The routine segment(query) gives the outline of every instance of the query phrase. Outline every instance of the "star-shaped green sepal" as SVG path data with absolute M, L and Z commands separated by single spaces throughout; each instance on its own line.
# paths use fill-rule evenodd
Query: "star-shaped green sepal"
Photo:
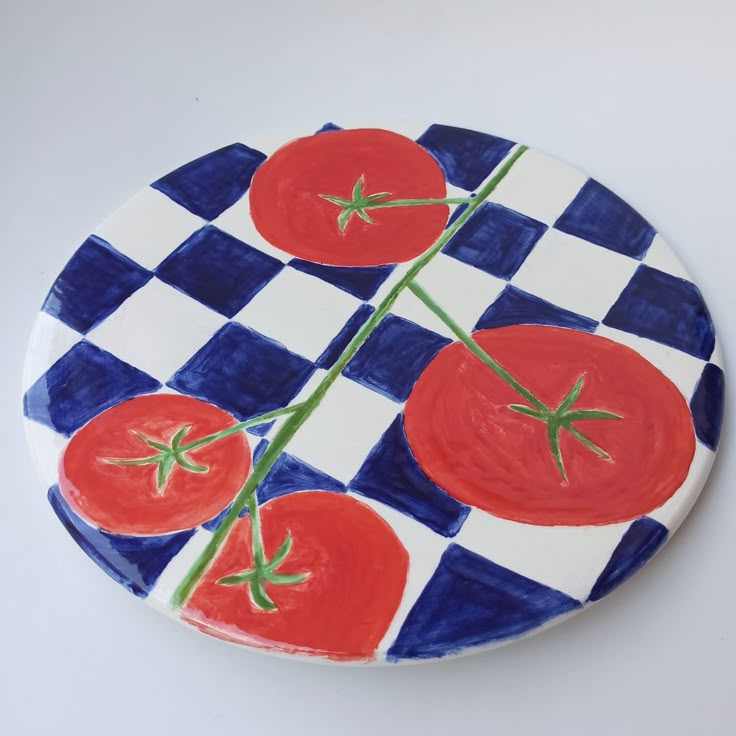
M 352 199 L 346 199 L 332 195 L 324 194 L 318 195 L 322 198 L 341 207 L 341 209 L 337 217 L 338 228 L 340 232 L 344 232 L 347 225 L 353 215 L 356 215 L 369 224 L 375 224 L 375 222 L 365 210 L 372 204 L 386 197 L 391 196 L 391 192 L 381 192 L 365 196 L 363 196 L 363 175 L 356 180 L 351 193 Z
M 187 456 L 186 449 L 182 447 L 182 442 L 187 433 L 191 429 L 191 425 L 185 425 L 178 429 L 172 438 L 169 444 L 148 437 L 136 430 L 130 430 L 133 435 L 144 444 L 159 451 L 155 454 L 141 457 L 129 458 L 101 458 L 102 461 L 110 464 L 126 466 L 155 465 L 155 481 L 158 495 L 164 495 L 166 483 L 173 469 L 177 465 L 187 471 L 197 473 L 208 473 L 209 467 L 194 462 Z
M 608 454 L 572 425 L 573 422 L 585 419 L 622 419 L 620 415 L 608 411 L 596 409 L 572 409 L 579 396 L 584 382 L 584 375 L 581 375 L 570 390 L 555 409 L 550 409 L 539 402 L 536 409 L 522 404 L 510 404 L 509 408 L 514 411 L 536 419 L 545 423 L 548 444 L 556 466 L 563 480 L 566 481 L 566 473 L 561 453 L 559 436 L 562 429 L 567 431 L 587 448 L 604 459 L 611 459 Z

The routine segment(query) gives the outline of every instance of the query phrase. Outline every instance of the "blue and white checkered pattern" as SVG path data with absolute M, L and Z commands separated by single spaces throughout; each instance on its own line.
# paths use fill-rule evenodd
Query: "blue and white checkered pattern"
M 722 409 L 723 367 L 709 316 L 698 291 L 653 226 L 601 184 L 532 149 L 523 155 L 495 191 L 420 275 L 418 280 L 466 330 L 520 323 L 561 325 L 600 334 L 631 346 L 662 370 L 690 401 L 698 444 L 690 475 L 681 489 L 662 507 L 638 521 L 595 527 L 537 527 L 508 521 L 459 503 L 426 476 L 413 459 L 403 429 L 402 406 L 422 369 L 454 336 L 413 296 L 406 291 L 349 364 L 258 489 L 261 500 L 308 487 L 356 494 L 389 521 L 410 552 L 411 571 L 404 599 L 378 653 L 388 659 L 438 656 L 520 635 L 603 596 L 640 567 L 679 524 L 696 497 L 716 449 Z M 103 409 L 139 393 L 175 391 L 203 398 L 245 419 L 307 396 L 407 265 L 342 269 L 295 259 L 261 239 L 249 216 L 248 192 L 251 176 L 266 155 L 239 142 L 191 162 L 154 183 L 102 224 L 76 252 L 52 286 L 36 326 L 26 368 L 25 410 L 30 441 L 49 486 L 51 504 L 77 541 L 108 573 L 161 608 L 210 535 L 215 523 L 161 538 L 120 537 L 91 528 L 70 510 L 55 487 L 58 452 L 68 436 Z M 445 170 L 450 196 L 465 196 L 485 180 L 513 148 L 510 140 L 433 124 L 417 138 Z M 251 445 L 260 453 L 283 420 L 250 429 Z M 515 619 L 498 619 L 499 598 L 520 611 Z M 472 585 L 458 582 L 461 569 L 472 570 Z M 454 617 L 458 626 L 435 625 Z

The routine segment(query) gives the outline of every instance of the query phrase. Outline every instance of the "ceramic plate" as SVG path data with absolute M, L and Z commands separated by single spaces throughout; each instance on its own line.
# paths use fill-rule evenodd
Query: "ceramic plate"
M 607 187 L 566 164 L 504 138 L 443 125 L 343 129 L 331 124 L 290 141 L 234 143 L 182 166 L 146 188 L 89 235 L 54 281 L 38 318 L 28 351 L 24 404 L 28 436 L 55 512 L 79 546 L 114 579 L 157 608 L 213 636 L 250 647 L 322 661 L 408 662 L 478 651 L 540 631 L 603 598 L 650 559 L 682 521 L 701 489 L 715 455 L 723 409 L 722 359 L 703 297 L 655 228 Z

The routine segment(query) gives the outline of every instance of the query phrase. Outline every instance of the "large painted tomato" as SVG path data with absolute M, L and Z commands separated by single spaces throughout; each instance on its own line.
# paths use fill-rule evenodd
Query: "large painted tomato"
M 338 493 L 311 490 L 297 492 L 271 500 L 261 507 L 261 516 L 265 554 L 270 558 L 290 532 L 292 540 L 291 548 L 277 571 L 283 575 L 309 573 L 304 580 L 295 584 L 278 585 L 265 582 L 265 590 L 276 605 L 276 610 L 263 610 L 250 601 L 248 585 L 228 585 L 216 582 L 252 566 L 250 519 L 246 516 L 237 521 L 209 570 L 205 574 L 182 610 L 182 617 L 205 632 L 222 639 L 283 652 L 318 655 L 337 660 L 370 659 L 390 623 L 402 598 L 408 567 L 407 552 L 389 525 L 370 508 L 354 498 Z
M 250 205 L 253 222 L 262 236 L 276 247 L 302 259 L 333 265 L 349 266 L 386 264 L 410 260 L 428 248 L 443 230 L 448 216 L 448 206 L 443 204 L 365 209 L 366 220 L 355 213 L 345 222 L 337 223 L 341 208 L 323 195 L 351 200 L 358 182 L 362 197 L 381 194 L 383 199 L 433 199 L 446 197 L 446 184 L 440 167 L 430 154 L 410 139 L 389 131 L 377 129 L 353 129 L 327 132 L 293 141 L 278 150 L 257 169 L 250 187 Z
M 489 354 L 548 407 L 557 407 L 582 375 L 584 379 L 574 407 L 616 413 L 621 419 L 580 419 L 570 424 L 609 456 L 597 454 L 563 427 L 559 433 L 559 449 L 566 473 L 563 478 L 553 458 L 546 423 L 508 407 L 528 403 L 459 342 L 440 351 L 416 382 L 405 408 L 405 428 L 412 451 L 425 472 L 453 497 L 504 518 L 537 525 L 579 525 L 612 523 L 637 517 L 663 504 L 686 478 L 694 452 L 694 438 L 690 415 L 684 397 L 667 377 L 632 349 L 602 337 L 568 329 L 526 325 L 476 331 L 472 337 Z
M 155 460 L 163 454 L 157 446 L 184 445 L 237 423 L 233 416 L 215 406 L 191 397 L 166 394 L 155 394 L 136 397 L 107 409 L 91 420 L 72 436 L 60 457 L 59 474 L 61 492 L 75 511 L 98 527 L 114 533 L 149 535 L 171 532 L 195 526 L 212 517 L 230 502 L 246 478 L 251 462 L 248 444 L 243 433 L 239 432 L 179 454 L 177 458 Z

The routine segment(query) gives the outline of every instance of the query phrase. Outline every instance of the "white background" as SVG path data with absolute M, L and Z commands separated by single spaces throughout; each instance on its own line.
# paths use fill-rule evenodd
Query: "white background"
M 2 356 L 4 482 L 1 497 L 0 731 L 7 734 L 107 734 L 299 733 L 342 734 L 731 734 L 736 683 L 736 504 L 731 479 L 736 468 L 729 425 L 707 491 L 670 545 L 636 578 L 589 612 L 534 638 L 483 655 L 431 665 L 384 669 L 318 667 L 257 655 L 217 642 L 159 616 L 102 574 L 75 546 L 50 511 L 23 444 L 20 410 L 20 374 L 26 336 L 52 278 L 99 220 L 146 183 L 199 154 L 271 128 L 317 127 L 324 122 L 407 118 L 463 125 L 526 142 L 586 169 L 640 209 L 676 248 L 707 297 L 727 355 L 736 345 L 734 227 L 736 8 L 732 2 L 518 0 L 469 2 L 424 0 L 97 2 L 0 1 L 0 223 L 4 333 Z

